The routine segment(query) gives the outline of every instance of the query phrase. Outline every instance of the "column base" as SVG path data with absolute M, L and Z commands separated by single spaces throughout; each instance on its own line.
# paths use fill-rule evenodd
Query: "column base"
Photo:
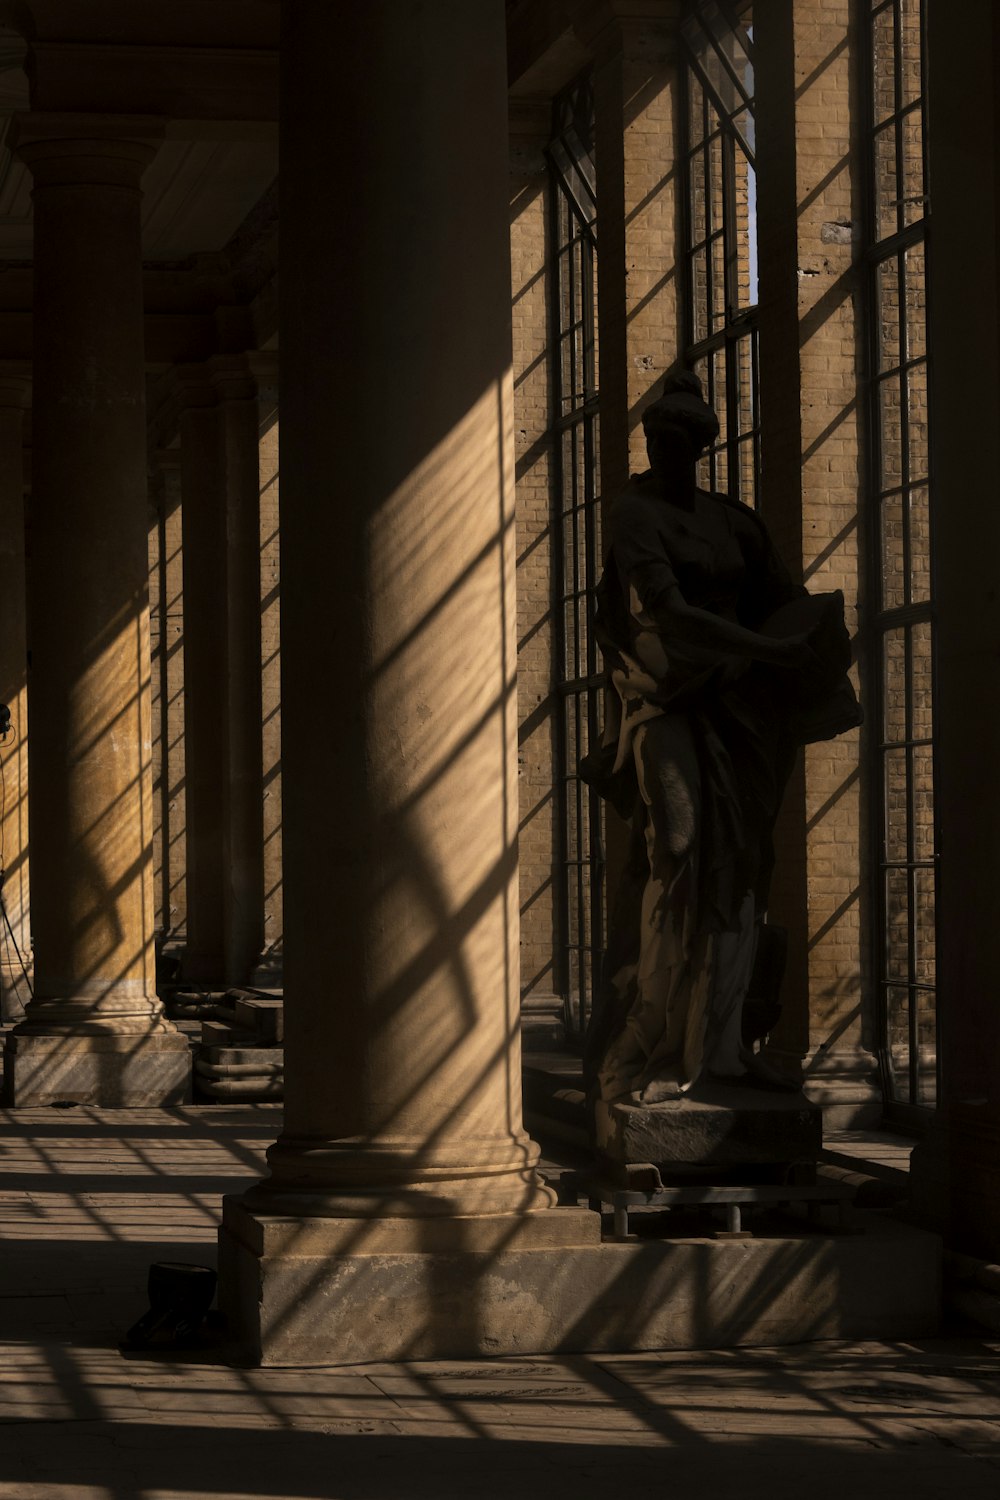
M 6 964 L 0 964 L 0 1020 L 6 1023 L 17 1022 L 23 1019 L 30 999 L 29 979 L 19 967 L 15 968 Z
M 191 1101 L 191 1054 L 187 1039 L 181 1032 L 167 1031 L 145 1035 L 83 1034 L 11 1034 L 4 1047 L 4 1079 L 7 1104 L 13 1108 L 72 1103 L 121 1108 L 157 1107 Z
M 600 1218 L 586 1209 L 554 1208 L 523 1216 L 416 1220 L 321 1220 L 252 1214 L 238 1198 L 226 1198 L 219 1246 L 220 1304 L 229 1324 L 232 1362 L 272 1366 L 357 1364 L 366 1362 L 571 1352 L 607 1352 L 794 1343 L 823 1338 L 908 1338 L 935 1334 L 940 1324 L 941 1242 L 932 1234 L 858 1214 L 858 1233 L 833 1235 L 820 1233 L 734 1241 L 705 1239 L 599 1242 Z
M 283 964 L 283 948 L 279 945 L 267 949 L 259 956 L 250 976 L 249 987 L 267 990 L 282 990 L 284 985 Z
M 652 1163 L 665 1170 L 701 1168 L 721 1169 L 760 1166 L 782 1166 L 815 1161 L 822 1146 L 822 1118 L 820 1110 L 801 1093 L 766 1091 L 704 1079 L 695 1084 L 683 1100 L 651 1106 L 599 1099 L 595 1108 L 595 1143 L 604 1167 L 620 1174 L 628 1164 Z
M 877 1061 L 870 1052 L 857 1044 L 837 1048 L 817 1047 L 802 1061 L 804 1091 L 811 1102 L 821 1107 L 825 1130 L 860 1129 L 875 1129 L 881 1123 L 884 1103 Z
M 913 1204 L 922 1221 L 946 1233 L 949 1246 L 993 1262 L 1000 1258 L 1000 1105 L 983 1102 L 956 1101 L 937 1115 L 927 1136 L 915 1146 L 911 1159 L 910 1180 Z
M 587 1208 L 549 1208 L 523 1214 L 420 1218 L 325 1219 L 272 1215 L 250 1211 L 240 1198 L 226 1197 L 219 1241 L 220 1299 L 238 1360 L 271 1365 L 346 1363 L 417 1358 L 468 1357 L 547 1350 L 563 1335 L 561 1303 L 572 1290 L 564 1284 L 579 1250 L 600 1250 L 601 1217 Z

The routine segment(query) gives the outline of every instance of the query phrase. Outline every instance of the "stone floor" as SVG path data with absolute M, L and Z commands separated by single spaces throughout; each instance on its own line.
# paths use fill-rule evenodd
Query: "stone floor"
M 5 1170 L 0 1203 L 0 1495 L 5 1500 L 399 1500 L 586 1499 L 621 1495 L 819 1499 L 903 1496 L 910 1500 L 995 1500 L 1000 1491 L 1000 1345 L 970 1331 L 923 1343 L 818 1344 L 796 1348 L 257 1371 L 227 1367 L 212 1348 L 186 1355 L 122 1355 L 117 1339 L 145 1307 L 145 1269 L 153 1259 L 213 1260 L 219 1197 L 255 1176 L 278 1121 L 275 1107 L 118 1112 L 75 1108 L 9 1112 L 0 1117 L 0 1149 Z
M 824 1159 L 829 1162 L 862 1171 L 891 1180 L 905 1177 L 909 1171 L 910 1157 L 915 1144 L 914 1140 L 886 1130 L 834 1130 L 824 1129 Z

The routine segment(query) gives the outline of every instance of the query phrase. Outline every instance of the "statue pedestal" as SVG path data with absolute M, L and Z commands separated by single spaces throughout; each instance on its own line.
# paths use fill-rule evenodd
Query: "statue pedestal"
M 681 1101 L 652 1105 L 599 1101 L 596 1105 L 596 1148 L 610 1170 L 648 1162 L 668 1172 L 688 1171 L 692 1168 L 711 1168 L 714 1173 L 726 1167 L 782 1166 L 814 1162 L 822 1144 L 822 1111 L 801 1093 L 782 1093 L 706 1082 L 697 1084 Z

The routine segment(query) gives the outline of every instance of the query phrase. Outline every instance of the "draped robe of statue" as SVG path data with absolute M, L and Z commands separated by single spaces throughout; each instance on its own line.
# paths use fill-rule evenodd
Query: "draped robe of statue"
M 633 818 L 630 858 L 612 911 L 603 989 L 588 1039 L 588 1059 L 603 1098 L 653 1103 L 680 1098 L 703 1072 L 775 1086 L 765 1064 L 741 1046 L 740 1023 L 772 868 L 772 829 L 797 746 L 858 723 L 860 712 L 845 674 L 849 655 L 840 594 L 812 596 L 792 581 L 755 512 L 723 495 L 696 491 L 671 499 L 662 475 L 651 471 L 632 479 L 611 511 L 612 549 L 599 591 L 598 630 L 612 690 L 604 739 L 602 791 Z M 775 641 L 808 637 L 809 648 L 795 660 L 762 660 L 719 644 L 674 633 L 669 602 L 679 597 L 691 607 Z

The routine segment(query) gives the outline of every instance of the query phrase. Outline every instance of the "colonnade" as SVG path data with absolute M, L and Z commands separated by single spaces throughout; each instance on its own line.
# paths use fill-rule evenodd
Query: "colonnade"
M 282 209 L 288 251 L 283 274 L 282 700 L 287 958 L 284 1132 L 269 1154 L 270 1177 L 227 1208 L 222 1238 L 223 1302 L 246 1345 L 265 1359 L 311 1339 L 313 1353 L 372 1351 L 371 1298 L 393 1301 L 381 1348 L 518 1345 L 509 1310 L 455 1289 L 441 1326 L 426 1328 L 427 1278 L 447 1280 L 455 1254 L 515 1278 L 526 1251 L 538 1323 L 544 1249 L 599 1241 L 597 1216 L 554 1206 L 521 1121 L 518 1022 L 514 569 L 504 9 L 498 4 L 426 15 L 379 3 L 333 17 L 317 6 L 290 10 L 285 34 Z M 140 190 L 156 138 L 147 119 L 37 116 L 19 120 L 17 148 L 33 173 L 35 230 L 32 546 L 29 598 L 34 997 L 6 1044 L 7 1089 L 14 1105 L 77 1099 L 103 1105 L 169 1104 L 188 1095 L 188 1041 L 165 1017 L 154 984 L 149 612 Z M 205 983 L 244 981 L 262 949 L 260 610 L 256 391 L 247 359 L 224 356 L 175 374 L 183 503 L 185 708 L 189 974 Z M 316 1313 L 333 1275 L 354 1276 L 361 1324 L 334 1332 Z M 412 124 L 411 71 L 420 58 L 419 144 L 391 195 L 384 190 Z M 408 1308 L 392 1260 L 422 1267 Z M 323 70 L 336 51 L 347 81 L 332 102 Z M 317 174 L 329 177 L 334 140 L 343 170 L 317 199 Z M 388 104 L 375 120 L 365 105 L 373 87 Z
M 282 619 L 283 827 L 287 933 L 284 1131 L 269 1153 L 269 1175 L 242 1198 L 227 1200 L 221 1242 L 222 1300 L 238 1338 L 256 1359 L 353 1359 L 543 1347 L 569 1335 L 575 1276 L 600 1238 L 596 1215 L 554 1206 L 521 1119 L 518 1023 L 513 469 L 504 7 L 498 4 L 420 8 L 374 0 L 362 7 L 287 6 L 282 44 Z M 24 114 L 15 141 L 34 185 L 31 551 L 26 608 L 19 466 L 27 371 L 0 369 L 0 558 L 12 584 L 0 591 L 0 672 L 30 758 L 34 995 L 6 1044 L 10 1103 L 162 1104 L 189 1096 L 189 1047 L 155 994 L 145 380 L 140 212 L 142 173 L 158 147 L 159 125 L 145 116 Z M 242 350 L 174 371 L 183 511 L 188 976 L 208 986 L 246 982 L 264 947 L 257 379 L 254 355 Z M 977 1002 L 978 1051 L 961 1023 L 960 974 L 971 973 L 982 996 L 989 907 L 972 916 L 951 875 L 943 885 L 953 1141 L 996 1129 L 996 1018 Z M 939 511 L 943 658 L 957 672 L 996 631 L 995 591 L 977 571 L 972 615 L 962 567 L 973 485 Z M 973 681 L 950 693 L 941 765 L 957 789 L 961 754 L 975 741 L 986 787 L 995 715 L 983 730 Z M 8 916 L 27 938 L 24 805 L 4 822 Z M 636 339 L 669 337 L 636 283 L 616 334 L 632 368 L 644 357 Z M 976 840 L 965 797 L 949 791 L 938 802 L 950 868 Z M 630 385 L 606 467 L 623 469 L 637 394 Z M 601 31 L 604 106 L 619 54 Z M 958 374 L 964 354 L 943 336 L 939 369 Z M 949 286 L 935 270 L 934 316 L 944 325 Z M 956 465 L 959 423 L 939 388 L 939 427 L 950 419 Z M 996 292 L 993 260 L 977 272 Z M 24 660 L 32 654 L 26 727 Z M 954 624 L 965 609 L 974 640 Z
M 7 1017 L 21 1020 L 4 1047 L 7 1096 L 14 1106 L 66 1102 L 132 1106 L 176 1102 L 191 1097 L 189 1042 L 165 1017 L 155 984 L 147 491 L 147 425 L 140 214 L 142 173 L 157 149 L 158 122 L 133 117 L 24 115 L 17 122 L 17 151 L 32 173 L 34 221 L 34 380 L 18 369 L 0 372 L 0 439 L 4 447 L 4 693 L 16 735 L 3 830 L 7 879 L 3 985 Z M 257 373 L 274 379 L 273 356 L 217 357 L 174 374 L 184 524 L 186 848 L 189 923 L 185 978 L 210 988 L 249 982 L 264 950 Z M 21 413 L 31 391 L 31 570 L 25 570 Z M 28 923 L 27 784 L 32 787 L 31 848 L 34 858 L 30 933 Z M 32 688 L 29 711 L 24 668 L 30 655 Z
M 187 1093 L 190 1063 L 186 1040 L 163 1016 L 154 974 L 150 751 L 151 736 L 146 507 L 146 437 L 140 203 L 140 176 L 155 152 L 157 131 L 147 119 L 27 114 L 17 121 L 17 149 L 32 174 L 34 225 L 34 345 L 32 411 L 32 536 L 26 621 L 32 668 L 29 708 L 34 996 L 4 1051 L 9 1097 L 16 1104 L 73 1100 L 128 1105 L 177 1100 Z

